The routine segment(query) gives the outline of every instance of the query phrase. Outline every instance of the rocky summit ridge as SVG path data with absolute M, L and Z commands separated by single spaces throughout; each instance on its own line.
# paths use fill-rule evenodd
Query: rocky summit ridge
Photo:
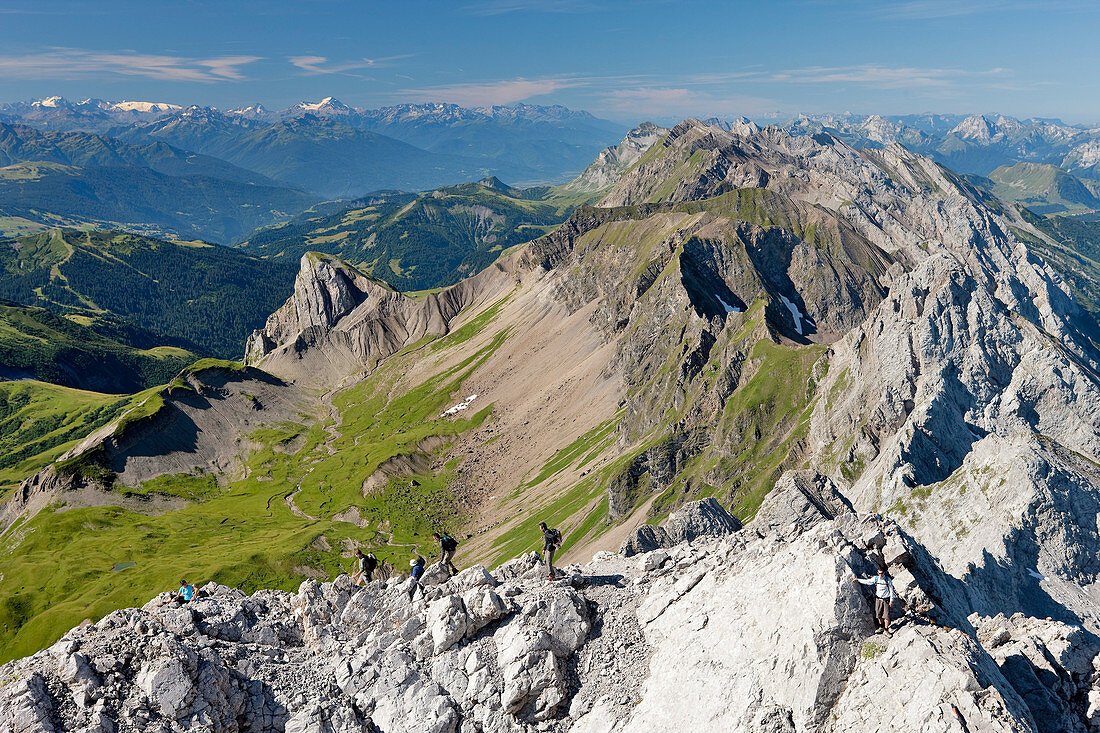
M 1100 546 L 1100 337 L 1060 276 L 1026 248 L 1041 232 L 949 171 L 895 143 L 858 151 L 830 134 L 716 126 L 688 119 L 623 169 L 598 207 L 582 207 L 556 231 L 512 250 L 480 274 L 438 293 L 396 294 L 334 258 L 306 255 L 295 294 L 249 341 L 249 368 L 276 375 L 261 401 L 287 405 L 358 382 L 390 397 L 461 374 L 449 404 L 486 405 L 471 428 L 423 419 L 400 453 L 351 476 L 366 499 L 403 474 L 448 470 L 472 517 L 463 552 L 489 566 L 430 586 L 424 602 L 410 605 L 394 580 L 357 590 L 345 580 L 304 584 L 296 594 L 261 591 L 251 596 L 219 587 L 190 608 L 118 612 L 3 670 L 1 693 L 26 720 L 236 730 L 398 730 L 466 730 L 1023 731 L 1100 731 L 1098 553 Z M 849 575 L 868 573 L 877 561 L 889 565 L 908 616 L 893 637 L 873 637 L 869 611 Z M 522 533 L 545 514 L 574 541 L 566 560 L 594 559 L 547 585 Z M 131 429 L 93 457 L 120 477 L 149 466 L 148 434 Z M 196 390 L 202 399 L 232 400 L 263 418 L 235 388 Z M 24 487 L 27 506 L 46 506 L 41 479 Z M 356 428 L 334 413 L 331 434 Z M 205 425 L 197 396 L 186 417 Z M 317 512 L 344 512 L 325 495 Z M 177 465 L 187 452 L 176 448 L 164 461 Z
M 713 534 L 713 513 L 700 502 L 683 508 L 676 523 L 700 531 L 693 541 L 628 557 L 606 552 L 548 582 L 537 554 L 524 555 L 490 572 L 478 565 L 452 576 L 432 565 L 411 603 L 403 576 L 356 587 L 345 574 L 330 582 L 305 581 L 296 593 L 263 590 L 250 595 L 210 582 L 189 605 L 165 605 L 166 595 L 75 628 L 48 649 L 0 668 L 0 731 L 43 730 L 371 731 L 448 733 L 454 731 L 888 731 L 1094 731 L 1100 729 L 1100 639 L 1079 626 L 1042 618 L 971 613 L 963 596 L 941 593 L 945 574 L 912 536 L 879 515 L 841 514 L 833 518 L 795 497 L 804 489 L 789 481 L 763 510 L 759 526 Z M 874 633 L 868 603 L 850 578 L 887 563 L 907 616 L 890 636 Z

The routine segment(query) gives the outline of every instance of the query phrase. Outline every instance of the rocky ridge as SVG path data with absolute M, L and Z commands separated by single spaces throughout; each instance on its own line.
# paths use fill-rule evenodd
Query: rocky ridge
M 625 171 L 636 162 L 655 144 L 667 135 L 668 130 L 648 121 L 632 129 L 619 144 L 605 148 L 581 174 L 564 186 L 567 190 L 597 192 L 612 186 Z
M 357 731 L 659 731 L 688 726 L 695 730 L 764 731 L 1100 731 L 1100 639 L 1082 628 L 1022 614 L 980 616 L 954 596 L 936 595 L 941 570 L 919 544 L 895 524 L 877 515 L 842 514 L 832 519 L 809 503 L 796 510 L 766 510 L 773 520 L 628 558 L 605 552 L 548 583 L 537 554 L 524 555 L 490 572 L 475 565 L 450 578 L 436 565 L 426 574 L 418 597 L 410 603 L 402 576 L 356 588 L 345 575 L 332 582 L 305 581 L 297 592 L 259 591 L 250 596 L 210 582 L 188 606 L 164 605 L 167 593 L 139 609 L 121 610 L 75 628 L 48 649 L 0 668 L 0 731 L 60 730 Z M 868 573 L 875 562 L 889 564 L 906 614 L 892 637 L 873 633 L 868 603 L 850 577 Z M 777 489 L 779 496 L 802 493 L 809 475 Z M 704 506 L 684 507 L 686 522 L 706 517 Z M 772 507 L 798 505 L 781 497 Z

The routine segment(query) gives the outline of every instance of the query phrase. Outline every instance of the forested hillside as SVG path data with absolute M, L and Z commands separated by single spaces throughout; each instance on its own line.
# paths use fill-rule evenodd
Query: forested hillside
M 105 312 L 120 316 L 159 336 L 164 344 L 178 339 L 194 343 L 208 355 L 232 357 L 241 355 L 245 338 L 289 295 L 298 263 L 261 260 L 227 248 L 200 242 L 164 241 L 116 231 L 85 231 L 59 229 L 7 240 L 0 248 L 0 296 L 23 304 L 44 306 L 59 312 Z

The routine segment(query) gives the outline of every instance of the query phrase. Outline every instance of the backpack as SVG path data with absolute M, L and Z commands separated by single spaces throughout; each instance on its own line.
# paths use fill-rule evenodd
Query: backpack
M 555 548 L 559 548 L 562 543 L 562 538 L 561 534 L 559 530 L 555 528 L 549 530 L 551 538 L 552 543 Z
M 458 543 L 455 539 L 448 534 L 443 534 L 440 539 L 441 547 L 444 551 L 449 552 L 453 551 L 457 549 Z

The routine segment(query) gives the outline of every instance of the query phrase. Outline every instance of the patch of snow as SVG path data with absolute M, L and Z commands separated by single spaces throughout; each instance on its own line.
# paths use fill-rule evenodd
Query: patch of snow
M 734 306 L 729 305 L 720 295 L 715 294 L 715 296 L 727 314 L 732 313 L 739 313 L 743 311 L 739 308 Z
M 52 97 L 45 98 L 33 103 L 33 106 L 55 108 L 61 106 L 63 106 L 65 101 L 63 97 L 59 96 L 50 96 Z
M 478 396 L 477 394 L 469 396 L 462 402 L 445 410 L 441 415 L 445 417 L 467 409 L 470 405 Z
M 780 295 L 780 298 L 791 314 L 794 321 L 796 331 L 800 335 L 804 335 L 803 324 L 804 319 L 808 325 L 812 325 L 812 321 L 808 316 L 804 316 L 796 304 L 795 304 L 785 296 Z
M 329 96 L 315 103 L 301 102 L 294 109 L 305 111 L 312 111 L 314 112 L 324 110 L 341 113 L 345 113 L 351 111 L 349 107 L 333 97 Z
M 1045 579 L 1045 576 L 1032 569 L 1027 569 L 1030 576 L 1040 581 Z
M 161 102 L 123 101 L 112 104 L 111 108 L 118 111 L 132 111 L 145 113 L 158 112 L 168 112 L 181 110 L 182 106 Z

